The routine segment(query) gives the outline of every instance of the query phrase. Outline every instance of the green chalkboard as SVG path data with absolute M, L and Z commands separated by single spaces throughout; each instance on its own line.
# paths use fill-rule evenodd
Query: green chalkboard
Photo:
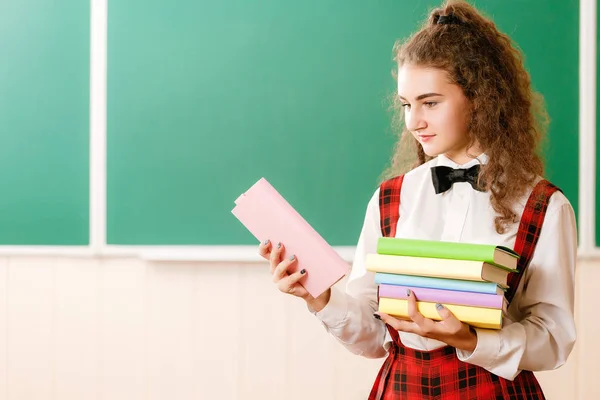
M 2 56 L 0 63 L 0 189 L 0 245 L 84 245 L 89 243 L 89 98 L 90 8 L 89 1 L 67 0 L 52 2 L 40 0 L 10 0 L 0 2 L 0 52 Z
M 304 1 L 182 0 L 177 3 L 151 0 L 110 3 L 108 19 L 108 103 L 107 240 L 109 244 L 191 244 L 214 245 L 256 244 L 254 239 L 230 213 L 235 198 L 259 178 L 265 176 L 332 245 L 355 245 L 366 205 L 391 154 L 394 138 L 390 128 L 387 97 L 394 91 L 392 48 L 395 41 L 416 29 L 429 9 L 440 2 L 384 0 L 376 1 L 308 0 Z M 553 122 L 547 151 L 549 176 L 577 204 L 577 142 L 578 84 L 578 2 L 572 0 L 477 1 L 522 47 L 536 88 L 545 95 Z

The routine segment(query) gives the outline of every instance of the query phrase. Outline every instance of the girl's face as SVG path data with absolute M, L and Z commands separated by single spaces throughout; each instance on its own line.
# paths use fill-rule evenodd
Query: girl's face
M 449 82 L 446 71 L 406 64 L 399 68 L 398 79 L 398 94 L 403 106 L 406 127 L 419 142 L 428 156 L 434 157 L 443 154 L 458 164 L 464 164 L 473 159 L 468 154 L 479 156 L 481 152 L 476 142 L 469 150 L 468 126 L 470 117 L 470 103 L 459 86 Z

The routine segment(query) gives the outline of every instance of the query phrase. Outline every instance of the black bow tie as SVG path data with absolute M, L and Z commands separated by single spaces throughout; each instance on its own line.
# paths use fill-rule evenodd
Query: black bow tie
M 478 187 L 477 182 L 480 169 L 480 165 L 476 165 L 467 169 L 456 169 L 446 166 L 436 166 L 431 168 L 433 184 L 436 194 L 442 193 L 450 189 L 455 182 L 466 182 L 470 183 L 474 190 L 483 191 L 483 188 Z

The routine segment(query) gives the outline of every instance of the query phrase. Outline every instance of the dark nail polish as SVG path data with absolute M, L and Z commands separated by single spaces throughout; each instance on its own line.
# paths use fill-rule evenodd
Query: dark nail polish
M 278 249 L 281 248 L 281 244 L 282 243 L 278 242 L 277 247 Z
M 380 320 L 381 320 L 381 319 L 380 315 L 376 314 L 373 314 L 374 318 Z
M 408 288 L 406 292 L 407 296 L 410 296 L 411 294 L 411 290 L 409 289 Z
M 439 310 L 443 309 L 443 307 L 440 303 L 436 303 L 436 309 Z
M 269 242 L 269 240 L 267 239 L 262 243 L 265 245 L 267 245 Z
M 290 261 L 294 261 L 296 259 L 295 255 L 293 255 L 290 257 Z
M 301 274 L 305 274 L 306 273 L 306 269 L 302 269 L 300 272 Z

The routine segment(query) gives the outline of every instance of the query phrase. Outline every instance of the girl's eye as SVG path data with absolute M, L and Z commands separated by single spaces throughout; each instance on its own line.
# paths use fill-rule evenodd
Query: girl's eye
M 439 103 L 436 102 L 426 102 L 423 104 L 430 108 L 433 107 Z
M 403 103 L 401 106 L 406 109 L 406 108 L 410 108 L 410 104 L 406 103 Z

